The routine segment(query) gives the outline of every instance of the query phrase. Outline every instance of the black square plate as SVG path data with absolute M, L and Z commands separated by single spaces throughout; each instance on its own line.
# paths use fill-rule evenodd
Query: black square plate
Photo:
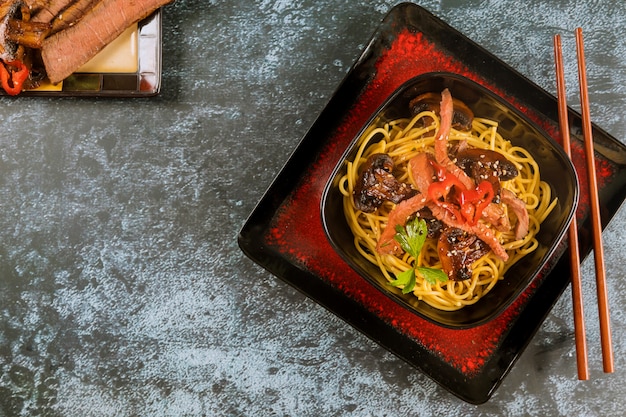
M 520 111 L 555 140 L 560 142 L 556 98 L 527 79 L 484 49 L 424 9 L 412 3 L 401 3 L 390 11 L 319 117 L 305 136 L 240 231 L 239 244 L 246 255 L 269 271 L 301 291 L 392 352 L 418 368 L 451 392 L 468 402 L 479 404 L 488 400 L 528 343 L 569 283 L 570 273 L 565 244 L 561 244 L 547 262 L 550 273 L 538 274 L 521 294 L 499 315 L 481 325 L 466 329 L 452 329 L 435 324 L 389 298 L 353 270 L 332 247 L 325 234 L 320 208 L 324 188 L 349 144 L 369 118 L 397 88 L 410 79 L 431 72 L 447 72 L 461 75 L 481 85 Z M 594 125 L 598 178 L 604 226 L 612 218 L 626 197 L 626 147 Z M 581 134 L 581 117 L 571 109 L 569 115 L 574 165 L 577 169 L 581 189 L 577 214 L 581 252 L 584 257 L 591 251 L 591 238 L 584 231 L 590 229 L 588 187 Z

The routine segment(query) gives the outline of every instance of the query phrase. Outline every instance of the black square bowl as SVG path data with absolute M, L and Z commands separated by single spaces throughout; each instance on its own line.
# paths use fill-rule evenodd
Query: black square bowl
M 541 129 L 503 99 L 484 87 L 462 76 L 448 73 L 429 73 L 409 80 L 396 90 L 371 117 L 347 148 L 332 174 L 323 192 L 321 204 L 321 214 L 325 232 L 333 248 L 358 274 L 385 294 L 411 311 L 439 325 L 450 328 L 468 328 L 482 324 L 494 318 L 515 300 L 539 274 L 547 274 L 554 262 L 547 263 L 557 250 L 574 215 L 578 201 L 578 180 L 574 166 L 560 145 Z M 539 248 L 510 267 L 501 281 L 478 302 L 456 311 L 442 311 L 418 300 L 413 294 L 403 294 L 401 290 L 390 285 L 377 266 L 369 262 L 358 252 L 353 243 L 353 235 L 344 216 L 342 196 L 337 185 L 346 170 L 345 161 L 353 159 L 357 151 L 357 143 L 363 131 L 373 123 L 381 123 L 402 117 L 410 117 L 408 102 L 417 95 L 429 92 L 440 93 L 445 88 L 449 89 L 453 97 L 461 100 L 478 116 L 499 122 L 498 132 L 506 139 L 530 152 L 538 164 L 542 180 L 551 186 L 553 194 L 558 200 L 557 205 L 543 223 L 537 237 Z

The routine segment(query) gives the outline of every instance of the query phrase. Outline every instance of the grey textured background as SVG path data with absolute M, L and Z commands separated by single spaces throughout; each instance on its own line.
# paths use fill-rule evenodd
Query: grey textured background
M 246 258 L 237 247 L 236 236 L 245 219 L 332 94 L 386 12 L 397 2 L 377 0 L 336 1 L 239 0 L 227 1 L 178 0 L 163 11 L 163 87 L 161 97 L 146 99 L 91 99 L 1 98 L 0 109 L 3 131 L 0 135 L 0 416 L 528 416 L 619 416 L 626 401 L 625 345 L 626 255 L 622 247 L 626 215 L 622 208 L 604 234 L 613 329 L 616 373 L 602 374 L 591 257 L 583 265 L 591 381 L 577 381 L 570 294 L 567 290 L 493 398 L 481 407 L 466 404 Z M 581 25 L 585 33 L 593 121 L 622 141 L 626 132 L 626 7 L 619 1 L 552 1 L 458 0 L 432 0 L 419 3 L 547 90 L 554 93 L 552 34 L 563 33 L 570 105 L 578 107 L 573 29 Z

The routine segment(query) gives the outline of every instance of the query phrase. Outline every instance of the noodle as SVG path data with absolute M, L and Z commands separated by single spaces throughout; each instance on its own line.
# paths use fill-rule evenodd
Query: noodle
M 451 129 L 448 140 L 451 145 L 463 141 L 471 148 L 487 149 L 499 152 L 515 165 L 519 173 L 515 178 L 501 182 L 501 188 L 509 190 L 525 203 L 529 217 L 529 231 L 523 238 L 516 240 L 514 230 L 503 232 L 493 231 L 509 256 L 506 263 L 491 251 L 472 264 L 472 278 L 463 281 L 429 282 L 418 273 L 412 292 L 418 299 L 440 310 L 454 311 L 475 303 L 491 290 L 513 264 L 536 249 L 539 245 L 536 237 L 541 224 L 556 205 L 556 199 L 552 198 L 550 186 L 540 179 L 538 165 L 527 150 L 513 145 L 497 132 L 498 124 L 491 120 L 475 117 L 470 132 Z M 359 252 L 370 262 L 378 266 L 389 282 L 395 281 L 398 274 L 416 267 L 443 268 L 437 252 L 437 239 L 427 239 L 416 260 L 406 252 L 399 255 L 378 253 L 376 247 L 391 210 L 396 206 L 387 200 L 374 213 L 365 213 L 355 208 L 353 194 L 361 167 L 370 156 L 377 153 L 385 153 L 394 160 L 394 174 L 399 181 L 414 184 L 408 164 L 409 160 L 419 153 L 434 153 L 434 139 L 440 124 L 439 116 L 430 111 L 424 111 L 410 119 L 398 119 L 384 123 L 374 122 L 361 136 L 358 143 L 358 150 L 353 160 L 347 162 L 347 171 L 338 184 L 343 197 L 343 207 L 346 220 L 354 236 L 354 244 Z M 417 120 L 426 117 L 434 121 L 428 126 L 421 127 Z M 515 215 L 507 211 L 507 206 L 503 205 L 505 213 L 513 225 L 516 220 Z

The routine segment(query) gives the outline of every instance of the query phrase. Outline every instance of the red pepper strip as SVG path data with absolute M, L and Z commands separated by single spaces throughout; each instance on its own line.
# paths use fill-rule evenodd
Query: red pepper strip
M 439 181 L 431 183 L 428 189 L 428 196 L 434 203 L 450 212 L 459 221 L 463 219 L 464 217 L 456 205 L 448 201 L 448 196 L 454 186 L 460 191 L 462 191 L 466 189 L 457 177 L 449 172 L 444 168 L 436 164 L 432 164 L 437 169 L 437 174 Z
M 0 64 L 0 83 L 3 89 L 10 95 L 18 95 L 22 90 L 23 83 L 29 77 L 29 71 L 27 66 L 21 61 L 18 60 Z M 9 72 L 6 66 L 17 68 L 17 70 Z
M 428 189 L 428 197 L 439 206 L 447 210 L 459 220 L 463 220 L 471 225 L 475 225 L 482 215 L 483 210 L 491 203 L 494 195 L 493 186 L 487 181 L 483 181 L 473 190 L 467 189 L 458 178 L 443 167 L 434 163 L 439 181 L 432 183 Z M 454 186 L 457 192 L 455 195 L 458 199 L 458 205 L 448 199 L 448 195 Z
M 482 215 L 483 210 L 491 203 L 494 195 L 493 187 L 491 183 L 487 181 L 482 181 L 476 188 L 475 190 L 466 190 L 462 191 L 459 199 L 461 207 L 461 213 L 466 220 L 471 225 L 475 225 Z

